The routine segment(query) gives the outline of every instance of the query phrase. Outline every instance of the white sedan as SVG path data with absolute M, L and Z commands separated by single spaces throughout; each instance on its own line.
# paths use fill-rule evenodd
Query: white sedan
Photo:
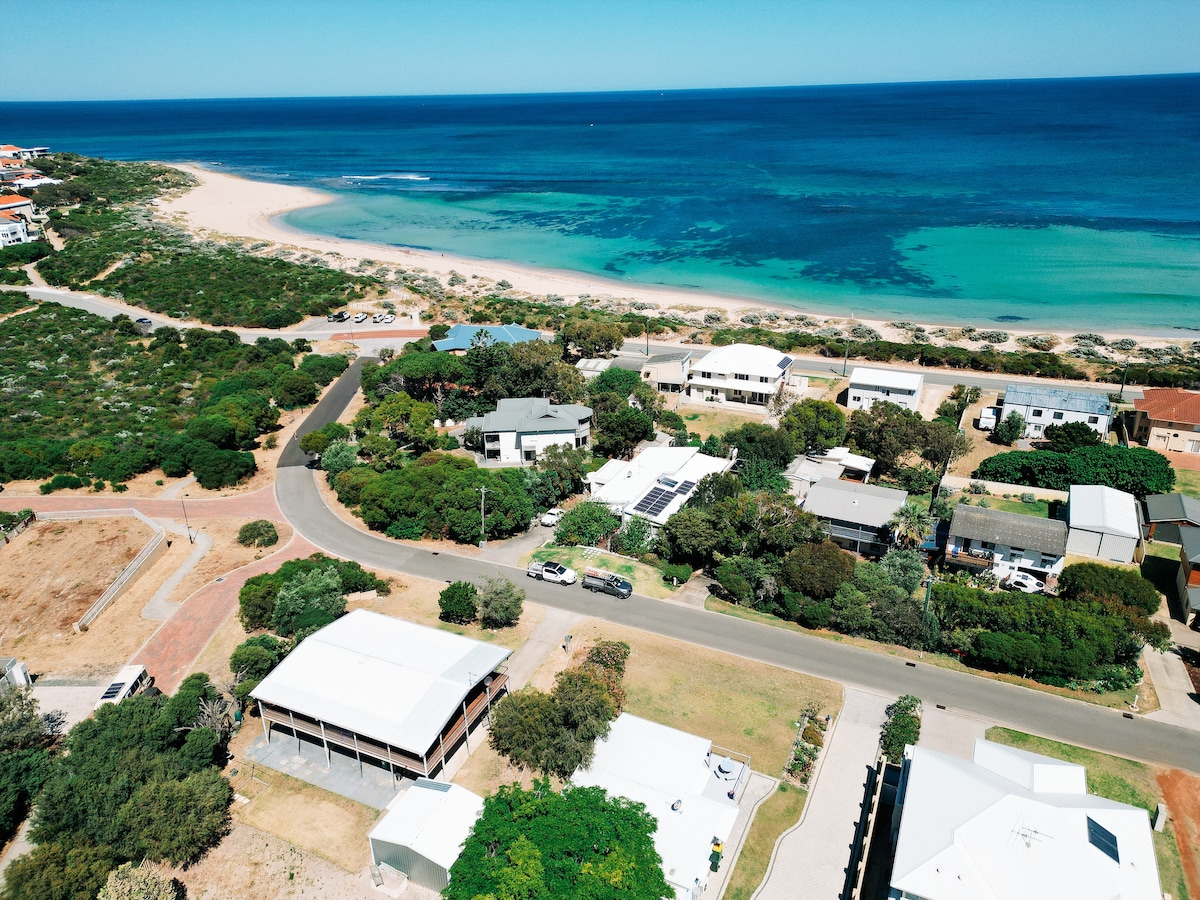
M 1045 588 L 1044 582 L 1038 580 L 1028 573 L 1022 572 L 1017 572 L 1005 579 L 1001 582 L 1002 586 L 1010 590 L 1016 590 L 1030 594 L 1043 592 Z
M 540 524 L 544 526 L 553 527 L 557 525 L 565 513 L 564 509 L 558 508 L 552 508 L 542 515 L 540 519 Z

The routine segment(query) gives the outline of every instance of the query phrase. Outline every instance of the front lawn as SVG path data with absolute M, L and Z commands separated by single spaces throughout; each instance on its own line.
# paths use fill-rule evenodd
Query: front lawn
M 1192 470 L 1175 468 L 1176 480 L 1175 490 L 1180 493 L 1185 494 L 1200 499 L 1200 470 Z
M 951 503 L 955 505 L 961 497 L 966 497 L 971 500 L 971 505 L 980 506 L 980 500 L 986 501 L 988 508 L 1046 519 L 1049 514 L 1049 503 L 1044 500 L 1038 500 L 1032 503 L 1025 503 L 1017 499 L 1008 499 L 991 495 L 959 494 L 951 498 Z
M 1069 762 L 1085 766 L 1087 771 L 1087 789 L 1092 794 L 1141 808 L 1152 814 L 1163 798 L 1153 769 L 1145 764 L 1000 727 L 992 727 L 985 732 L 988 740 Z M 1182 900 L 1189 897 L 1181 859 L 1181 849 L 1176 839 L 1172 818 L 1168 817 L 1164 831 L 1153 833 L 1162 889 L 1173 897 Z
M 807 792 L 786 783 L 781 783 L 776 791 L 761 804 L 755 815 L 746 841 L 739 855 L 723 896 L 728 900 L 749 900 L 764 879 L 777 840 L 783 833 L 798 822 L 807 799 Z
M 709 411 L 708 409 L 696 410 L 692 407 L 685 406 L 677 410 L 685 421 L 688 433 L 696 433 L 703 439 L 714 434 L 719 436 L 748 423 L 761 423 L 766 415 L 765 410 L 760 415 L 716 409 Z
M 663 582 L 661 572 L 653 567 L 628 558 L 588 548 L 563 548 L 551 547 L 538 549 L 521 560 L 521 565 L 526 566 L 531 561 L 553 560 L 576 570 L 582 579 L 582 572 L 589 567 L 598 568 L 618 575 L 630 582 L 635 593 L 658 599 L 670 597 L 675 588 Z

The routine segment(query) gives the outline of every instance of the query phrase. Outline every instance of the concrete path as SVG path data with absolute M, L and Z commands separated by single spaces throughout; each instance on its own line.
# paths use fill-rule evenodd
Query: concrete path
M 198 590 L 185 600 L 176 613 L 160 627 L 134 656 L 131 662 L 144 665 L 160 689 L 167 693 L 173 693 L 216 632 L 237 609 L 239 589 L 250 576 L 276 570 L 286 560 L 310 556 L 317 548 L 296 533 L 289 543 L 275 553 L 221 576 Z
M 973 757 L 975 739 L 984 737 L 989 724 L 983 720 L 929 706 L 923 706 L 921 720 L 919 746 L 970 761 Z
M 32 817 L 28 817 L 23 823 L 3 854 L 0 858 L 0 891 L 5 887 L 4 872 L 10 863 L 32 851 L 33 847 L 27 836 L 31 827 Z
M 782 835 L 777 844 L 764 882 L 753 896 L 753 900 L 836 900 L 843 890 L 863 800 L 867 774 L 874 764 L 888 697 L 847 688 L 842 712 L 828 733 L 827 743 L 800 822 Z
M 179 498 L 180 492 L 192 485 L 196 484 L 196 478 L 192 475 L 188 475 L 177 480 L 163 489 L 158 495 L 157 499 L 168 500 L 174 500 Z
M 142 619 L 162 621 L 169 619 L 183 604 L 168 599 L 200 560 L 212 548 L 212 538 L 202 530 L 181 527 L 172 520 L 163 520 L 159 519 L 158 523 L 164 530 L 186 538 L 186 531 L 194 532 L 194 540 L 193 549 L 177 569 L 158 588 L 145 605 L 141 613 Z
M 741 798 L 737 817 L 726 842 L 725 851 L 717 872 L 710 875 L 702 900 L 719 900 L 733 871 L 757 811 L 764 801 L 774 794 L 780 783 L 777 779 L 752 771 Z
M 522 646 L 515 651 L 508 661 L 509 691 L 515 691 L 526 685 L 550 654 L 556 652 L 562 653 L 563 637 L 571 632 L 575 625 L 586 617 L 569 611 L 547 607 L 543 620 Z
M 1159 699 L 1160 709 L 1146 715 L 1146 719 L 1153 719 L 1200 731 L 1200 702 L 1182 660 L 1177 651 L 1173 650 L 1163 653 L 1147 648 L 1143 652 L 1143 660 Z

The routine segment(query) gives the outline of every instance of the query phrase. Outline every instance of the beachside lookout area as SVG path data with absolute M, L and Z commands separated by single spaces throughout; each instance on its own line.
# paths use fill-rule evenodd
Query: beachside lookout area
M 250 694 L 258 703 L 268 743 L 273 729 L 281 727 L 298 739 L 316 742 L 324 748 L 328 765 L 332 747 L 387 767 L 394 775 L 399 771 L 426 777 L 442 767 L 459 742 L 469 739 L 469 730 L 489 711 L 491 703 L 505 691 L 507 676 L 502 665 L 512 651 L 364 610 L 355 610 L 303 640 Z

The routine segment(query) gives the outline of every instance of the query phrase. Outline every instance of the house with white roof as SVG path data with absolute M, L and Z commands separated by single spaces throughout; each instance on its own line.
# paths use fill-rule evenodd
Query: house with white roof
M 484 807 L 482 798 L 461 786 L 444 782 L 419 778 L 388 804 L 386 813 L 368 835 L 372 863 L 377 866 L 386 866 L 407 876 L 408 881 L 435 892 L 444 890 L 449 882 L 449 874 Z
M 695 447 L 650 447 L 629 460 L 611 460 L 587 477 L 592 500 L 604 503 L 626 523 L 635 515 L 647 519 L 653 534 L 690 499 L 700 481 L 708 475 L 728 472 L 734 465 L 734 460 L 708 456 Z
M 688 387 L 693 350 L 680 350 L 655 355 L 647 358 L 641 367 L 640 374 L 643 382 L 651 385 L 655 390 L 671 394 L 679 394 Z
M 31 241 L 26 220 L 14 213 L 4 210 L 0 210 L 0 247 L 10 246 L 15 244 L 26 243 Z
M 923 385 L 923 373 L 867 367 L 855 367 L 851 373 L 848 391 L 847 407 L 852 410 L 862 409 L 867 410 L 876 402 L 885 401 L 893 403 L 903 408 L 915 411 L 920 402 Z
M 720 403 L 729 402 L 764 406 L 781 388 L 797 391 L 807 390 L 808 379 L 793 372 L 794 359 L 772 348 L 747 344 L 733 344 L 715 348 L 699 358 L 691 358 L 684 361 L 689 367 L 687 373 L 687 394 L 694 399 Z M 656 363 L 652 369 L 669 368 L 669 362 Z M 656 376 L 657 382 L 665 383 L 661 376 Z M 644 367 L 643 378 L 648 373 Z
M 748 757 L 735 758 L 714 748 L 711 741 L 624 713 L 612 723 L 608 736 L 596 742 L 593 760 L 588 768 L 575 771 L 570 781 L 577 786 L 598 786 L 610 794 L 642 803 L 659 824 L 653 838 L 667 882 L 679 900 L 699 900 L 707 885 L 713 853 L 722 854 L 738 815 L 738 801 L 750 773 Z
M 972 762 L 921 747 L 906 748 L 892 824 L 895 850 L 889 897 L 907 900 L 1027 900 L 1034 897 L 1061 900 L 1163 900 L 1147 811 L 1087 793 L 1084 767 L 977 738 Z
M 845 479 L 858 482 L 866 482 L 876 460 L 852 452 L 846 447 L 836 447 L 824 452 L 797 456 L 782 474 L 789 484 L 789 492 L 803 500 L 812 485 L 823 479 Z
M 1059 426 L 1074 422 L 1084 423 L 1102 437 L 1107 435 L 1111 423 L 1113 407 L 1106 394 L 1074 389 L 1067 390 L 1033 385 L 1008 384 L 1001 406 L 1000 421 L 1015 411 L 1025 420 L 1024 438 L 1040 438 L 1049 424 Z
M 274 729 L 281 728 L 294 736 L 321 744 L 328 758 L 332 748 L 385 764 L 394 775 L 398 769 L 425 777 L 442 768 L 459 743 L 470 740 L 470 728 L 488 713 L 491 703 L 504 692 L 508 677 L 502 665 L 512 652 L 508 649 L 360 609 L 349 613 L 304 639 L 250 694 L 256 700 L 268 742 Z
M 878 556 L 887 552 L 893 544 L 889 521 L 908 499 L 907 491 L 841 480 L 821 479 L 812 485 L 803 501 L 803 509 L 816 515 L 820 520 L 831 541 L 855 553 Z
M 1120 563 L 1140 562 L 1144 555 L 1142 540 L 1143 528 L 1141 506 L 1133 495 L 1100 485 L 1074 485 L 1070 487 L 1067 508 L 1068 525 L 1067 552 Z
M 554 404 L 543 398 L 503 398 L 498 403 L 497 409 L 482 416 L 468 419 L 464 426 L 479 428 L 483 431 L 483 449 L 485 460 L 491 462 L 532 463 L 548 446 L 559 445 L 569 448 L 589 447 L 592 409 L 586 406 L 571 404 Z
M 0 145 L 0 157 L 12 159 L 27 160 L 38 158 L 49 155 L 50 151 L 50 147 L 42 147 L 24 148 L 9 144 L 4 145 Z

